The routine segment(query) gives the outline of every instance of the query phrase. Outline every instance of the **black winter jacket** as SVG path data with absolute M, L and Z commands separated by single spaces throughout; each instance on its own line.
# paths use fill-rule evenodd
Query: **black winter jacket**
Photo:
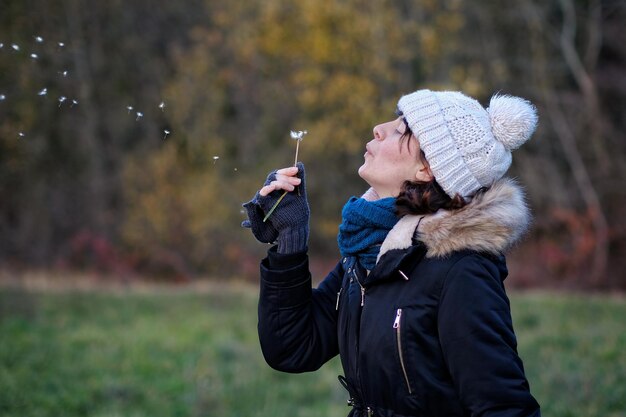
M 531 394 L 517 350 L 508 301 L 503 284 L 507 271 L 502 253 L 521 235 L 529 221 L 529 215 L 520 188 L 508 180 L 502 180 L 463 209 L 424 217 L 404 216 L 389 234 L 382 246 L 379 260 L 371 273 L 363 269 L 354 258 L 343 258 L 316 289 L 312 289 L 307 254 L 280 255 L 271 249 L 261 264 L 261 285 L 258 328 L 262 350 L 268 364 L 276 369 L 287 372 L 302 372 L 315 370 L 339 353 L 346 378 L 340 378 L 349 392 L 352 409 L 349 416 L 422 416 L 426 417 L 443 416 L 539 416 L 539 406 Z

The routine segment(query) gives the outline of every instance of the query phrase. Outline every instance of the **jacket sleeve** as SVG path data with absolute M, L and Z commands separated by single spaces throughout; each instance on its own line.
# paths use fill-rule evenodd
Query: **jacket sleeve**
M 530 393 L 522 362 L 518 355 L 516 338 L 513 329 L 509 303 L 497 266 L 489 260 L 476 254 L 464 257 L 455 264 L 448 273 L 443 285 L 438 316 L 438 327 L 442 351 L 463 406 L 468 410 L 473 417 L 540 417 L 539 405 Z
M 339 263 L 316 289 L 312 289 L 307 255 L 303 253 L 299 255 L 282 255 L 271 251 L 261 263 L 261 283 L 258 310 L 258 331 L 262 351 L 266 361 L 272 368 L 282 371 L 296 373 L 316 370 L 338 353 L 337 330 L 337 313 L 335 309 L 336 297 L 341 284 L 342 269 Z

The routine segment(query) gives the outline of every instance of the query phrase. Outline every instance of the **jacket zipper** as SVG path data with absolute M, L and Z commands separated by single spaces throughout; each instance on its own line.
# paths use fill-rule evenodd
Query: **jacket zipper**
M 354 278 L 358 284 L 360 288 L 361 294 L 361 301 L 360 306 L 363 307 L 364 303 L 365 287 L 361 283 L 354 267 L 351 270 L 347 272 L 351 272 Z M 359 354 L 357 348 L 357 363 L 356 372 L 357 380 L 360 386 L 363 397 L 365 390 L 364 390 L 360 375 L 358 364 L 358 358 Z M 367 417 L 373 416 L 373 410 L 368 406 L 366 409 L 367 413 Z M 365 398 L 362 398 L 363 402 L 366 402 Z
M 364 301 L 365 289 L 363 285 L 361 284 L 355 269 L 352 270 L 352 271 L 357 282 L 360 287 L 361 295 L 361 302 L 360 306 L 363 307 L 364 305 Z
M 393 327 L 396 331 L 397 347 L 400 360 L 400 363 L 405 380 L 406 384 L 409 394 L 411 394 L 412 390 L 410 385 L 409 380 L 404 361 L 402 346 L 401 329 L 401 323 L 402 309 L 398 307 Z
M 343 287 L 340 287 L 340 288 L 337 294 L 336 307 L 336 311 L 338 311 L 339 307 L 340 297 Z

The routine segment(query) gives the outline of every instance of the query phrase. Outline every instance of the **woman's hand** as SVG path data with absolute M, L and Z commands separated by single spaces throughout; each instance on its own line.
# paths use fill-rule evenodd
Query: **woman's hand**
M 309 209 L 306 194 L 304 165 L 299 161 L 297 166 L 280 169 L 269 174 L 263 186 L 256 194 L 254 198 L 243 206 L 247 211 L 249 220 L 243 221 L 242 226 L 251 228 L 254 235 L 259 241 L 266 243 L 278 242 L 278 253 L 292 253 L 304 251 L 307 245 L 309 230 Z M 265 222 L 262 220 L 265 216 L 282 196 L 283 192 L 288 192 Z
M 295 187 L 299 185 L 303 181 L 296 176 L 298 173 L 299 169 L 296 165 L 295 167 L 291 167 L 280 169 L 275 172 L 275 179 L 268 184 L 262 187 L 259 191 L 260 196 L 264 197 L 276 190 L 294 191 Z

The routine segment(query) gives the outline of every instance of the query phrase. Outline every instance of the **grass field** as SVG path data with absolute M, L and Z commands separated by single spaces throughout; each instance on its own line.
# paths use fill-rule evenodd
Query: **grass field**
M 256 290 L 248 287 L 215 286 L 203 291 L 161 289 L 146 291 L 73 291 L 49 292 L 0 289 L 0 416 L 26 417 L 31 416 L 268 416 L 345 416 L 350 409 L 345 405 L 346 394 L 335 379 L 341 370 L 337 358 L 315 373 L 298 375 L 283 374 L 267 368 L 260 353 L 256 332 Z M 543 416 L 566 417 L 626 416 L 626 299 L 613 297 L 542 294 L 512 294 L 511 300 L 520 353 L 524 360 L 532 391 L 542 406 Z

